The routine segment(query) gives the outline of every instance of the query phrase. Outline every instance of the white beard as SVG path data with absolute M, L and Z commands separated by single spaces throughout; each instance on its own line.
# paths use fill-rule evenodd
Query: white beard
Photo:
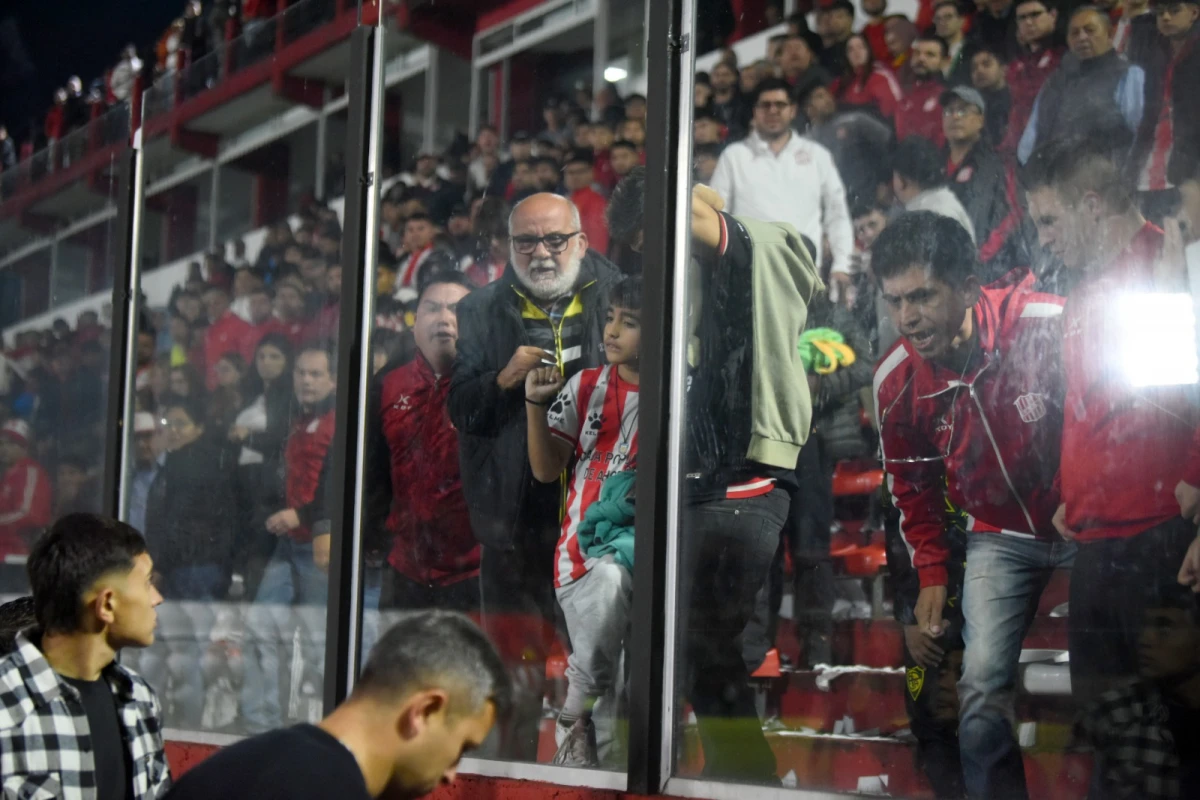
M 512 262 L 518 278 L 522 284 L 538 300 L 555 300 L 568 294 L 575 287 L 581 267 L 582 255 L 572 256 L 561 270 L 552 258 L 532 259 L 525 269 L 517 267 L 516 253 L 512 253 Z M 539 275 L 536 279 L 531 277 L 533 269 L 545 267 L 556 269 L 554 276 Z

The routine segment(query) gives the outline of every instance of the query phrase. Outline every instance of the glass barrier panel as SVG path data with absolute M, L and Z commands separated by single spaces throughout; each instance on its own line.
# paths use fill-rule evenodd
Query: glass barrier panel
M 132 419 L 132 468 L 123 485 L 126 519 L 146 532 L 163 596 L 156 644 L 133 655 L 134 667 L 158 689 L 171 739 L 209 732 L 244 735 L 322 718 L 330 529 L 327 495 L 335 414 L 341 196 L 315 201 L 310 190 L 319 155 L 311 125 L 263 143 L 233 159 L 176 183 L 172 175 L 196 164 L 164 157 L 165 143 L 150 134 L 145 151 L 159 155 L 158 189 L 146 195 L 141 228 L 142 270 L 137 314 L 139 352 Z M 270 107 L 279 117 L 299 110 L 277 95 L 256 114 L 213 118 L 222 145 L 260 135 Z M 346 80 L 344 64 L 307 78 L 340 89 Z M 196 62 L 180 79 L 187 84 L 205 62 Z M 298 180 L 308 180 L 309 191 L 291 191 Z M 206 56 L 223 65 L 226 52 Z
M 462 611 L 478 621 L 502 654 L 516 688 L 515 712 L 500 724 L 480 753 L 481 757 L 623 772 L 627 766 L 626 656 L 632 595 L 633 517 L 630 494 L 637 449 L 640 278 L 625 276 L 612 260 L 605 210 L 614 185 L 611 144 L 620 115 L 601 115 L 591 97 L 594 29 L 590 21 L 512 59 L 508 86 L 496 117 L 475 131 L 445 129 L 446 120 L 466 120 L 468 98 L 458 82 L 439 83 L 435 117 L 423 127 L 439 132 L 434 140 L 400 148 L 398 164 L 384 163 L 401 170 L 381 186 L 370 348 L 373 373 L 368 399 L 363 532 L 363 655 L 400 611 L 429 608 Z M 413 130 L 408 79 L 389 91 L 384 125 L 403 114 L 402 130 Z M 609 128 L 609 137 L 592 137 L 597 126 Z M 502 141 L 498 128 L 514 131 Z M 605 99 L 619 108 L 619 95 Z
M 687 124 L 696 182 L 691 194 L 691 250 L 676 265 L 689 289 L 675 307 L 688 313 L 690 338 L 678 353 L 674 390 L 687 409 L 681 425 L 674 664 L 676 776 L 741 784 L 894 796 L 1074 798 L 1146 794 L 1145 776 L 1187 783 L 1187 748 L 1168 731 L 1189 728 L 1199 705 L 1177 689 L 1195 674 L 1200 576 L 1200 474 L 1193 472 L 1198 401 L 1195 271 L 1199 263 L 1200 172 L 1177 154 L 1184 141 L 1167 120 L 1192 100 L 1153 92 L 1153 109 L 1123 107 L 1109 88 L 1159 69 L 1145 51 L 1111 40 L 1107 19 L 1088 7 L 1060 20 L 1070 32 L 1066 51 L 1056 38 L 1053 9 L 1023 2 L 1009 28 L 982 9 L 964 40 L 964 9 L 937 3 L 927 35 L 872 3 L 862 32 L 841 3 L 793 20 L 779 41 L 747 39 L 698 57 L 681 90 L 695 101 Z M 1194 38 L 1192 21 L 1173 29 L 1164 11 L 1157 28 Z M 721 20 L 701 14 L 695 29 L 720 30 Z M 1085 112 L 1075 102 L 1084 95 L 1104 99 Z M 1092 71 L 1113 63 L 1111 85 Z M 1133 740 L 1161 743 L 1137 751 Z
M 0 603 L 28 593 L 25 561 L 30 548 L 42 531 L 58 517 L 75 511 L 100 512 L 105 463 L 105 430 L 111 350 L 111 294 L 90 283 L 113 273 L 117 156 L 110 151 L 105 158 L 90 153 L 90 169 L 80 180 L 43 198 L 38 211 L 64 227 L 75 213 L 94 222 L 80 226 L 69 236 L 39 234 L 44 247 L 0 271 L 0 294 L 19 302 L 6 310 L 0 370 Z M 6 223 L 0 236 L 9 237 L 13 231 Z
M 281 35 L 282 42 L 285 46 L 322 26 L 334 18 L 341 5 L 340 0 L 303 0 L 290 5 L 278 16 L 279 24 L 282 28 Z

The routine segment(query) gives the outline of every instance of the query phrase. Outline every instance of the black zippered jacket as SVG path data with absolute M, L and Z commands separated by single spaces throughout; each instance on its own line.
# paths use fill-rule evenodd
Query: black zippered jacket
M 497 376 L 509 362 L 518 347 L 529 344 L 521 313 L 520 284 L 510 264 L 502 278 L 466 296 L 458 305 L 458 353 L 448 397 L 450 417 L 459 434 L 459 453 L 463 490 L 475 536 L 482 545 L 510 551 L 519 528 L 543 526 L 549 514 L 551 528 L 558 523 L 559 505 L 540 485 L 535 488 L 528 456 L 524 385 L 506 392 L 497 385 Z M 604 365 L 603 332 L 609 292 L 622 277 L 615 267 L 599 254 L 589 250 L 582 261 L 579 283 L 584 312 L 584 331 L 581 357 L 571 365 L 578 370 Z

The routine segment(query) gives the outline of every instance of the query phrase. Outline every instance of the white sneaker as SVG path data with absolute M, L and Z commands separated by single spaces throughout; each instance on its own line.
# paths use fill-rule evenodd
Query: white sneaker
M 560 745 L 552 760 L 552 764 L 562 766 L 592 768 L 599 766 L 594 725 L 589 717 L 582 717 L 569 727 L 556 722 L 556 739 Z

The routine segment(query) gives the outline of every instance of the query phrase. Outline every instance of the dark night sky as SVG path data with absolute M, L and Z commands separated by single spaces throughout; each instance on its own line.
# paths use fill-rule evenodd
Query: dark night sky
M 0 0 L 0 118 L 18 141 L 27 138 L 30 120 L 35 118 L 39 127 L 56 88 L 77 73 L 86 87 L 116 62 L 119 51 L 125 44 L 134 43 L 140 48 L 153 44 L 183 8 L 184 0 Z

